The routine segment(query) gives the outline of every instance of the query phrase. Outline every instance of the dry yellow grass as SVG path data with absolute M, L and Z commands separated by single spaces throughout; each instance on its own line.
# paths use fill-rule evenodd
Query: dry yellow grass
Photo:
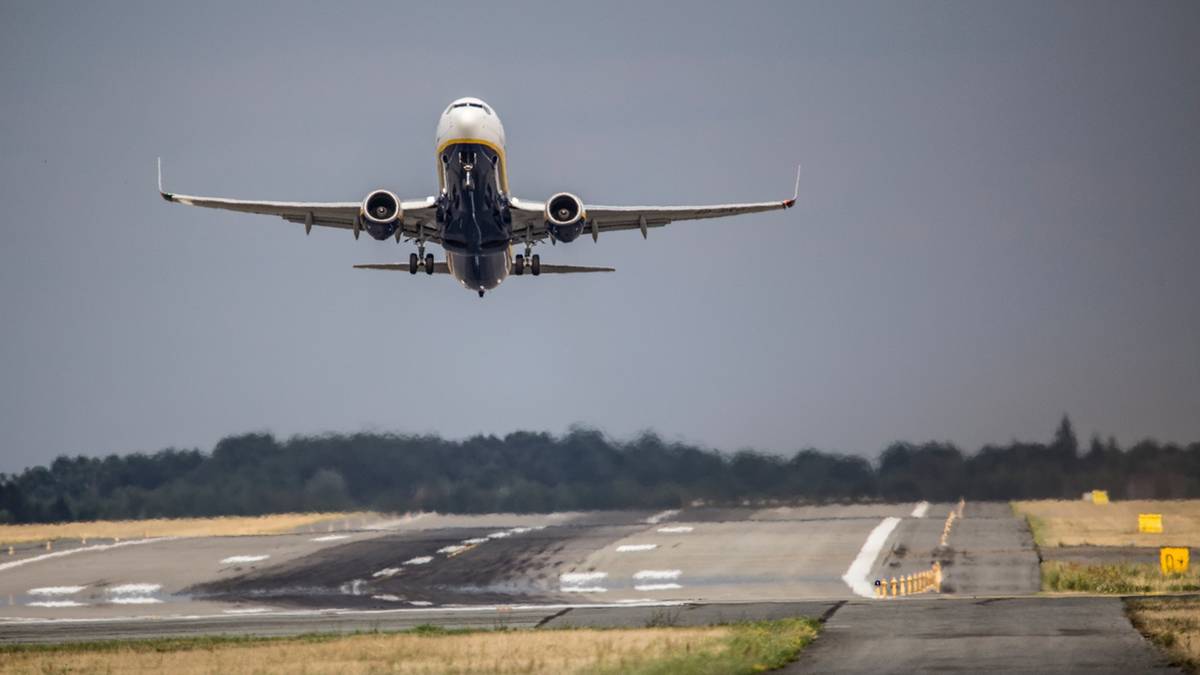
M 1145 636 L 1168 651 L 1176 663 L 1194 673 L 1200 670 L 1200 598 L 1194 597 L 1158 598 L 1131 601 L 1128 606 L 1131 621 Z
M 230 517 L 78 522 L 55 524 L 0 525 L 0 545 L 67 539 L 101 539 L 176 536 L 238 536 L 286 533 L 311 528 L 315 531 L 330 527 L 342 528 L 362 523 L 374 518 L 374 513 L 295 513 L 248 517 Z
M 1076 545 L 1153 547 L 1166 546 L 1200 546 L 1200 500 L 1142 501 L 1117 501 L 1103 505 L 1082 501 L 1043 501 L 1013 502 L 1017 514 L 1029 516 L 1035 539 L 1039 546 L 1072 546 Z M 1163 517 L 1163 534 L 1138 533 L 1137 528 L 1138 513 L 1161 513 Z
M 715 655 L 727 647 L 724 639 L 732 632 L 728 627 L 656 629 L 486 632 L 429 636 L 413 634 L 357 635 L 318 641 L 289 640 L 252 644 L 218 645 L 192 649 L 156 651 L 153 647 L 124 647 L 113 650 L 18 651 L 2 655 L 0 673 L 95 672 L 200 674 L 285 673 L 398 673 L 409 675 L 443 673 L 578 673 L 636 665 L 671 654 L 709 652 Z

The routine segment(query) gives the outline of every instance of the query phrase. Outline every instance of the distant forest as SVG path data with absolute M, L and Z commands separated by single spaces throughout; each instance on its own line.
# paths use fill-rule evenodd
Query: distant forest
M 1107 489 L 1113 498 L 1200 498 L 1200 442 L 1182 446 L 1146 440 L 1124 450 L 1113 440 L 1094 439 L 1082 449 L 1066 416 L 1049 443 L 1016 442 L 987 446 L 969 455 L 948 442 L 893 443 L 875 461 L 805 448 L 789 456 L 746 450 L 727 454 L 646 434 L 629 441 L 615 441 L 592 429 L 575 429 L 564 436 L 525 432 L 452 441 L 436 437 L 366 434 L 295 437 L 281 441 L 268 434 L 245 434 L 222 439 L 212 451 L 167 449 L 151 454 L 63 457 L 13 476 L 0 474 L 0 522 L 24 523 L 80 520 L 261 514 L 282 512 L 349 510 L 469 512 L 537 512 L 585 509 L 680 507 L 702 499 L 706 504 L 758 504 L 838 501 L 995 500 L 1038 498 L 1078 498 L 1086 489 Z

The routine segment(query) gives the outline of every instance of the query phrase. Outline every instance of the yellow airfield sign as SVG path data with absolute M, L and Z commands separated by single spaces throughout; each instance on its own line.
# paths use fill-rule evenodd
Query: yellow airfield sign
M 1187 573 L 1189 564 L 1189 549 L 1185 547 L 1162 547 L 1160 550 L 1160 567 L 1164 575 Z
M 1138 531 L 1141 533 L 1163 533 L 1162 515 L 1157 513 L 1143 513 L 1138 515 Z

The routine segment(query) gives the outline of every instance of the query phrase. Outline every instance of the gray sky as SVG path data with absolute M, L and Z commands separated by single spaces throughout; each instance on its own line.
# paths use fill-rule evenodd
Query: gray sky
M 788 452 L 807 446 L 873 455 L 892 439 L 949 439 L 972 449 L 984 442 L 1049 437 L 1059 414 L 1069 411 L 1082 434 L 1200 440 L 1200 3 L 1005 2 L 627 4 L 317 3 L 114 3 L 0 2 L 0 470 L 13 471 L 58 455 L 209 446 L 224 435 L 259 429 L 281 434 L 372 429 L 464 435 L 589 424 L 621 439 L 644 429 L 729 450 L 749 446 Z M 540 250 L 547 262 L 615 265 L 616 275 L 511 280 L 482 301 L 449 279 L 353 271 L 356 262 L 405 260 L 411 248 L 280 221 L 166 204 L 154 192 L 154 157 L 163 155 L 169 190 L 259 199 L 349 200 L 382 186 L 415 198 L 435 191 L 433 134 L 437 116 L 450 99 L 477 94 L 495 107 L 507 127 L 513 191 L 531 199 L 568 189 L 596 203 L 694 203 L 786 198 L 797 160 L 805 164 L 800 202 L 792 211 L 667 227 L 642 240 L 635 231 Z

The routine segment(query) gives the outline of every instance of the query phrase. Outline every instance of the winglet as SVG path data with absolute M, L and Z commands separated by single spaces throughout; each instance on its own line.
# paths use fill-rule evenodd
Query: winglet
M 164 191 L 162 174 L 161 157 L 157 157 L 157 179 L 158 191 L 163 198 L 168 201 L 172 201 L 172 195 Z
M 784 201 L 785 208 L 791 208 L 794 204 L 798 197 L 802 165 L 798 164 L 795 184 L 794 193 L 792 198 Z

